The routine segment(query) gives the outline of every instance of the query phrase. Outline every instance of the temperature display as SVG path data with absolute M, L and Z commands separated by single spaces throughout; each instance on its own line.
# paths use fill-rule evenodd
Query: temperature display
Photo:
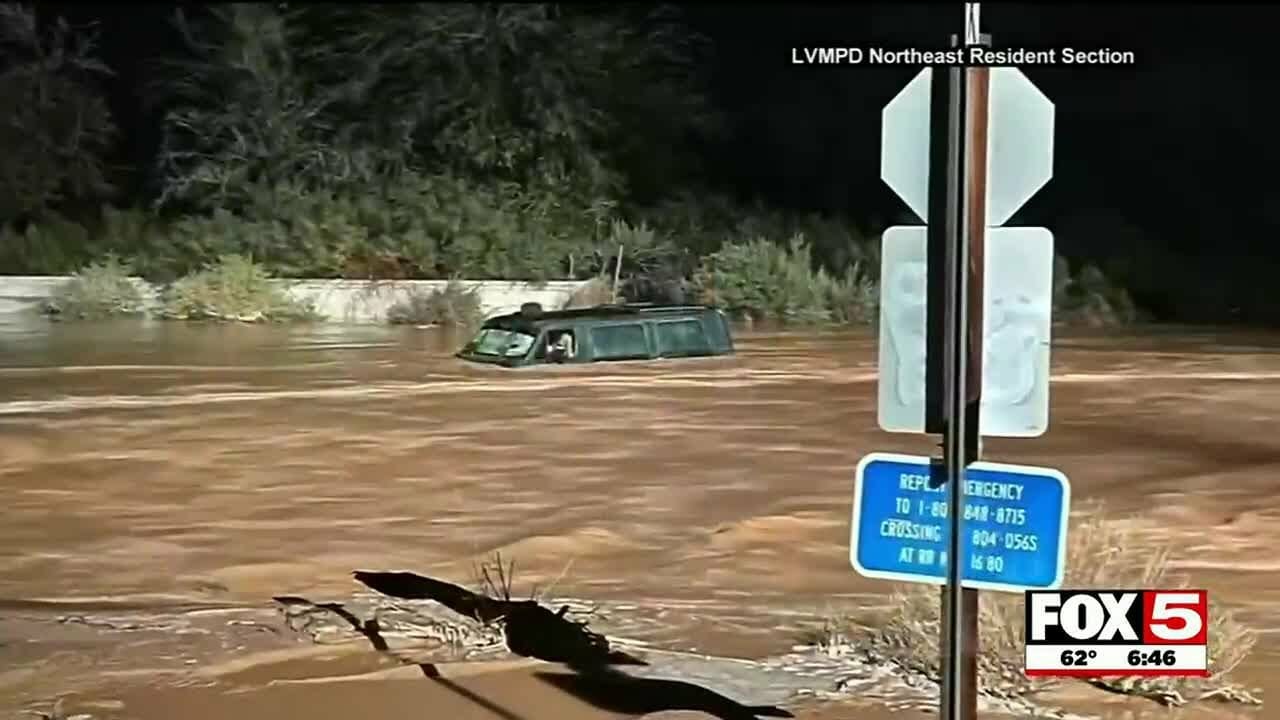
M 1096 650 L 1073 649 L 1075 650 L 1064 650 L 1061 654 L 1060 661 L 1063 666 L 1087 666 L 1089 660 L 1096 659 L 1098 654 Z

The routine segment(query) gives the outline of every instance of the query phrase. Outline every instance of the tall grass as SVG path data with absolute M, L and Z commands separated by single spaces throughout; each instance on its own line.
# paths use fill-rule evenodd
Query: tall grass
M 1124 520 L 1106 516 L 1101 506 L 1078 509 L 1071 518 L 1064 587 L 1090 589 L 1170 587 L 1185 583 L 1169 574 L 1171 548 L 1144 542 Z M 809 641 L 826 646 L 854 643 L 909 672 L 940 678 L 939 634 L 941 623 L 939 588 L 929 585 L 908 585 L 895 589 L 886 614 L 877 618 L 829 617 Z M 1104 678 L 1090 682 L 1109 690 L 1146 697 L 1166 705 L 1181 705 L 1201 698 L 1232 699 L 1251 703 L 1257 700 L 1233 681 L 1232 672 L 1250 655 L 1258 637 L 1227 608 L 1211 603 L 1209 637 L 1210 678 Z M 1024 605 L 1021 594 L 990 592 L 979 596 L 979 687 L 985 693 L 1006 697 L 1031 694 L 1061 682 L 1055 679 L 1029 678 L 1022 674 Z

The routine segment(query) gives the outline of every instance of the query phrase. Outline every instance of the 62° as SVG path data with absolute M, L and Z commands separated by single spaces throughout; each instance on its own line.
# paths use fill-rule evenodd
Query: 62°
M 1087 665 L 1088 661 L 1097 657 L 1097 650 L 1088 650 L 1078 649 L 1076 650 L 1066 650 L 1062 652 L 1060 659 L 1063 666 L 1080 666 Z

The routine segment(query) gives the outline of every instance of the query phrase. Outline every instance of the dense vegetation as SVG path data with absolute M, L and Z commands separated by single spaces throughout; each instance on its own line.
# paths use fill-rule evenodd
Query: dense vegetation
M 171 317 L 258 317 L 297 315 L 272 296 L 250 309 L 226 293 L 266 287 L 264 277 L 550 279 L 607 276 L 618 261 L 626 298 L 710 301 L 742 315 L 796 322 L 867 322 L 876 316 L 879 228 L 863 226 L 853 217 L 797 216 L 727 197 L 708 185 L 698 150 L 723 133 L 725 124 L 699 83 L 699 63 L 711 49 L 670 10 L 626 6 L 442 4 L 348 5 L 229 4 L 174 16 L 186 52 L 157 60 L 151 99 L 163 112 L 163 140 L 147 174 L 154 192 L 144 198 L 115 192 L 107 159 L 119 134 L 97 80 L 112 71 L 96 57 L 92 35 L 18 5 L 0 5 L 0 38 L 8 59 L 0 80 L 8 154 L 0 158 L 0 272 L 30 274 L 124 270 L 167 284 Z M 1131 302 L 1093 267 L 1073 272 L 1059 264 L 1059 309 L 1102 323 L 1135 317 Z M 445 298 L 420 307 L 451 307 L 462 300 Z M 210 297 L 228 307 L 210 310 Z

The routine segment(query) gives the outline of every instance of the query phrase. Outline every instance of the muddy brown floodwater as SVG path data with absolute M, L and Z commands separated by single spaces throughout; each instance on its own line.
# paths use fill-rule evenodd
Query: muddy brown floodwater
M 195 634 L 174 643 L 147 633 L 116 632 L 105 642 L 90 621 L 103 613 L 152 617 L 267 606 L 280 593 L 341 600 L 353 594 L 352 568 L 405 568 L 466 581 L 476 558 L 499 550 L 517 561 L 517 590 L 556 582 L 556 594 L 625 604 L 664 618 L 652 641 L 671 647 L 753 657 L 786 650 L 801 627 L 829 610 L 882 603 L 887 585 L 855 576 L 847 561 L 853 467 L 869 451 L 931 452 L 928 439 L 881 433 L 875 419 L 875 338 L 869 334 L 756 333 L 739 336 L 739 356 L 719 359 L 511 371 L 467 366 L 449 357 L 457 339 L 435 331 L 384 328 L 195 326 L 146 322 L 84 326 L 9 322 L 0 336 L 0 713 L 65 694 L 151 684 L 155 698 L 179 692 L 160 670 L 212 666 L 281 647 L 268 633 Z M 988 459 L 1058 467 L 1071 477 L 1075 501 L 1097 500 L 1178 546 L 1180 567 L 1262 633 L 1242 680 L 1267 692 L 1279 690 L 1280 558 L 1272 540 L 1280 523 L 1280 338 L 1174 329 L 1130 334 L 1068 334 L 1055 339 L 1051 429 L 1043 439 L 987 442 Z M 359 707 L 368 690 L 276 694 L 258 705 L 264 717 L 338 717 L 298 703 Z M 377 693 L 389 708 L 443 702 L 423 717 L 469 717 L 417 684 Z M 531 694 L 528 677 L 503 670 L 473 681 L 472 690 Z M 196 688 L 164 700 L 194 719 L 211 691 Z M 572 717 L 578 710 L 561 697 L 541 717 Z M 876 717 L 874 707 L 850 708 L 823 717 Z M 1183 717 L 1222 717 L 1221 711 L 1187 709 Z M 249 705 L 230 704 L 220 712 L 253 715 Z

